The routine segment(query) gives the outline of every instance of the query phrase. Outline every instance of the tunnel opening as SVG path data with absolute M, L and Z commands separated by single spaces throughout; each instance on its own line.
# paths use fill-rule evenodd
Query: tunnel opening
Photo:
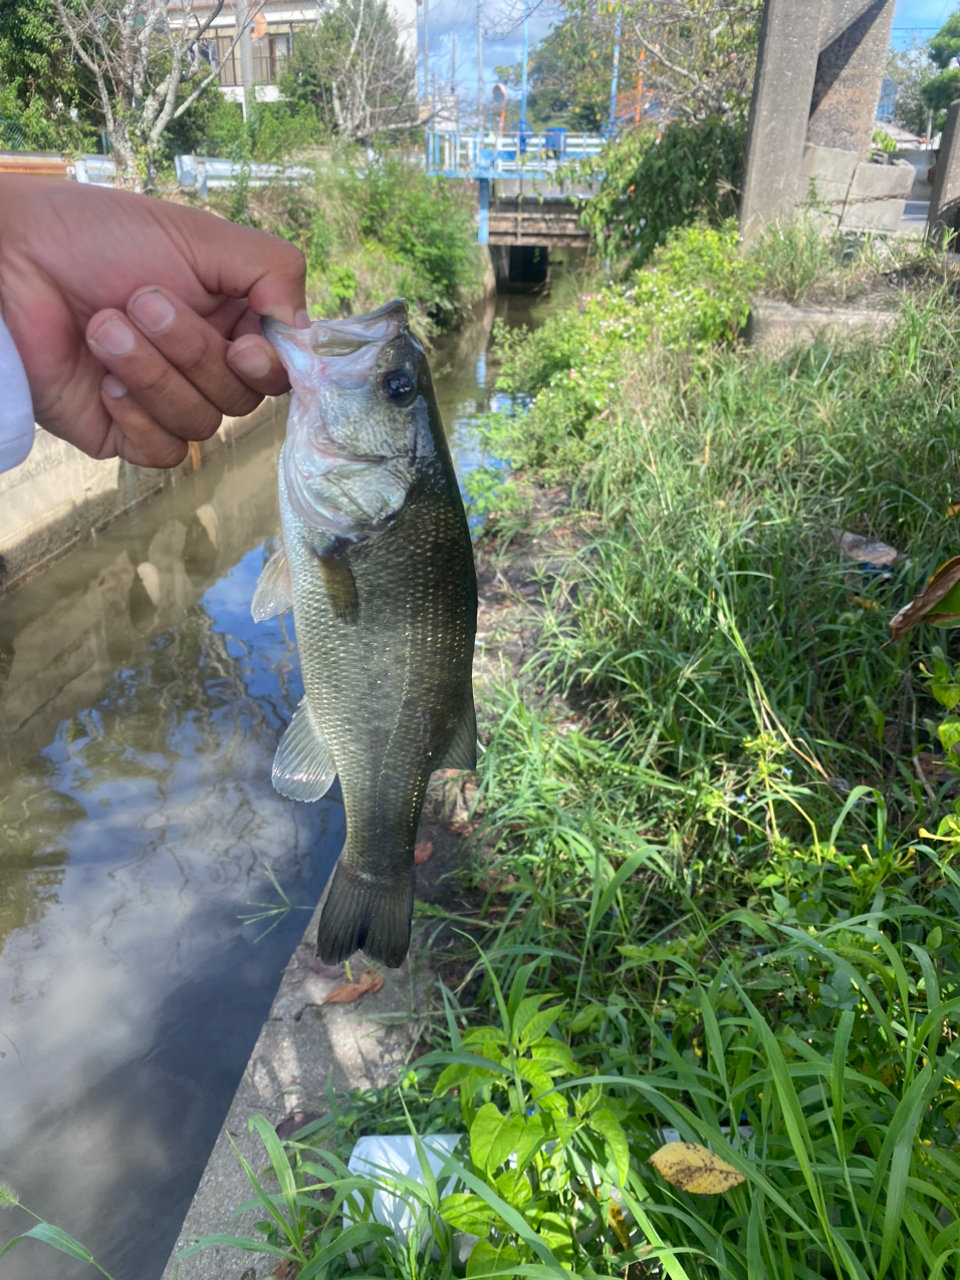
M 531 244 L 491 246 L 491 255 L 496 276 L 498 293 L 537 293 L 549 287 L 551 262 L 549 246 Z

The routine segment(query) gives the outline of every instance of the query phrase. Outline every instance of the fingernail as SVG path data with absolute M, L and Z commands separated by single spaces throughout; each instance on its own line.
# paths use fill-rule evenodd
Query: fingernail
M 245 377 L 256 379 L 264 378 L 271 371 L 271 362 L 269 356 L 258 345 L 250 344 L 228 355 L 228 361 L 230 365 Z
M 134 345 L 134 333 L 123 321 L 116 317 L 111 317 L 102 323 L 92 336 L 91 341 L 107 353 L 115 355 L 123 355 L 129 353 Z
M 312 322 L 309 313 L 306 309 L 301 309 L 296 312 L 294 327 L 300 329 L 309 328 Z
M 175 318 L 175 309 L 166 297 L 157 290 L 148 290 L 137 295 L 130 304 L 129 311 L 145 328 L 152 332 L 157 332 L 169 326 Z
M 111 374 L 107 374 L 103 379 L 101 383 L 101 390 L 108 396 L 112 398 L 120 398 L 127 394 L 127 387 Z

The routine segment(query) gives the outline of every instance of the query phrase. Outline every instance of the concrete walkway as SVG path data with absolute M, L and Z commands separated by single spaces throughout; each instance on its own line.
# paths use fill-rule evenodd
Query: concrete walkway
M 249 1117 L 261 1113 L 274 1125 L 296 1112 L 326 1112 L 325 1092 L 331 1087 L 340 1093 L 386 1085 L 399 1077 L 420 1033 L 433 976 L 423 961 L 412 956 L 400 970 L 387 971 L 383 988 L 352 1005 L 324 1004 L 325 997 L 345 980 L 342 970 L 321 967 L 314 954 L 319 906 L 281 979 L 280 988 L 256 1044 L 161 1280 L 238 1280 L 255 1256 L 221 1246 L 202 1251 L 177 1265 L 177 1254 L 182 1246 L 202 1234 L 249 1234 L 262 1212 L 231 1216 L 235 1208 L 254 1196 L 232 1144 L 236 1147 L 259 1175 L 267 1163 L 261 1140 L 247 1131 Z M 358 972 L 365 968 L 359 956 L 354 958 Z

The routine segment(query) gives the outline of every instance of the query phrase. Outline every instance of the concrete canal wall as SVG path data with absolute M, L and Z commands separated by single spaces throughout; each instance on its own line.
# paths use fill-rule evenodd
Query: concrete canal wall
M 253 413 L 242 418 L 226 418 L 215 436 L 203 443 L 191 443 L 187 459 L 177 468 L 163 470 L 138 467 L 117 458 L 99 462 L 38 427 L 34 446 L 27 460 L 14 470 L 0 474 L 0 596 L 135 506 L 202 467 L 205 460 L 232 441 L 261 426 L 278 421 L 286 415 L 287 398 L 265 400 Z

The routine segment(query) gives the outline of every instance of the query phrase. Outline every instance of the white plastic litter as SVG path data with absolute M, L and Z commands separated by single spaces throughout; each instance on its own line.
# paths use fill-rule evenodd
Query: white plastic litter
M 402 1175 L 423 1184 L 423 1177 L 414 1139 L 409 1135 L 375 1135 L 359 1139 L 352 1150 L 348 1163 L 349 1173 L 359 1176 L 371 1176 L 388 1181 L 391 1174 Z M 377 1189 L 373 1196 L 373 1214 L 376 1221 L 391 1228 L 401 1242 L 406 1243 L 420 1207 L 407 1204 L 400 1192 L 394 1194 L 388 1189 Z M 462 1134 L 434 1134 L 421 1138 L 429 1165 L 435 1177 L 439 1174 L 446 1160 L 453 1152 Z M 464 1263 L 478 1237 L 455 1232 L 453 1243 L 459 1262 Z M 441 1197 L 451 1194 L 456 1189 L 457 1179 L 452 1177 L 438 1188 Z M 349 1197 L 344 1205 L 344 1227 L 350 1225 L 354 1218 Z M 359 1260 L 351 1259 L 351 1265 L 359 1265 Z

